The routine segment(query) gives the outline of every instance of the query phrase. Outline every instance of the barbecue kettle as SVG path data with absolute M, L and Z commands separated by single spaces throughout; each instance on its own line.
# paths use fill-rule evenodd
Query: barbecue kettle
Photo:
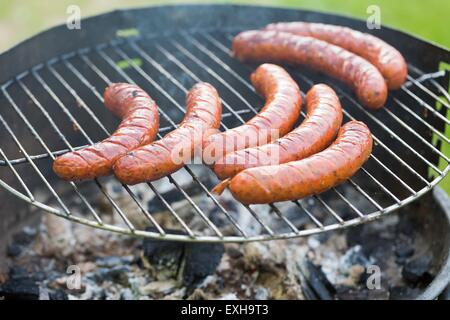
M 449 154 L 441 147 L 450 142 L 445 133 L 449 103 L 449 72 L 444 67 L 450 60 L 450 51 L 407 34 L 384 26 L 378 30 L 367 30 L 365 22 L 347 17 L 303 10 L 231 5 L 181 5 L 116 11 L 81 20 L 81 29 L 69 29 L 65 26 L 55 27 L 27 40 L 0 56 L 0 128 L 2 139 L 0 143 L 0 198 L 4 199 L 0 222 L 3 230 L 37 211 L 54 214 L 78 223 L 128 235 L 166 240 L 210 242 L 236 242 L 291 238 L 335 230 L 380 218 L 417 199 L 429 191 L 445 177 L 449 170 Z M 103 106 L 101 92 L 111 81 L 136 83 L 151 94 L 160 106 L 161 122 L 159 133 L 163 135 L 172 130 L 184 115 L 184 97 L 187 89 L 199 81 L 208 81 L 218 88 L 224 104 L 223 123 L 228 127 L 237 126 L 254 115 L 263 104 L 249 83 L 249 76 L 256 66 L 242 63 L 230 56 L 230 44 L 234 35 L 243 30 L 260 28 L 271 22 L 298 20 L 342 25 L 373 34 L 394 45 L 404 56 L 408 63 L 408 80 L 401 89 L 390 94 L 384 109 L 375 112 L 364 109 L 347 87 L 327 76 L 304 68 L 288 68 L 304 93 L 315 83 L 327 83 L 339 94 L 344 110 L 344 121 L 363 120 L 372 131 L 375 144 L 371 158 L 351 180 L 320 195 L 288 203 L 277 203 L 261 206 L 243 206 L 228 196 L 219 197 L 209 192 L 217 180 L 207 168 L 191 165 L 160 181 L 128 187 L 109 177 L 81 183 L 71 183 L 59 180 L 52 171 L 51 164 L 56 156 L 101 140 L 119 123 Z M 170 216 L 179 230 L 175 232 L 163 226 L 153 215 L 155 208 Z M 112 207 L 117 220 L 103 221 L 98 198 Z M 118 200 L 118 196 L 127 198 L 146 224 L 138 223 L 129 213 L 129 206 Z M 297 216 L 307 216 L 310 221 L 307 228 L 299 229 L 296 225 Z M 17 202 L 21 203 L 19 212 L 12 216 L 7 208 L 17 208 Z M 219 221 L 211 216 L 212 210 L 220 216 Z

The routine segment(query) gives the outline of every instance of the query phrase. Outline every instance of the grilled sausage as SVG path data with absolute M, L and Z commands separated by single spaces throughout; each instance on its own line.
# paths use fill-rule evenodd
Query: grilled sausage
M 241 172 L 231 179 L 225 180 L 212 190 L 217 193 L 222 192 L 227 186 L 235 198 L 245 204 L 259 204 L 298 199 L 325 191 L 351 177 L 364 163 L 370 155 L 372 148 L 372 138 L 369 130 L 363 122 L 351 121 L 342 127 L 335 142 L 328 148 L 305 159 L 274 166 L 266 166 L 247 169 Z
M 56 158 L 53 164 L 53 171 L 61 178 L 67 180 L 78 180 L 91 179 L 110 174 L 112 166 L 117 159 L 131 150 L 135 148 L 153 141 L 156 136 L 159 124 L 159 117 L 156 104 L 149 96 L 149 95 L 137 86 L 132 84 L 120 83 L 114 83 L 107 87 L 104 93 L 104 103 L 107 108 L 122 120 L 118 128 L 111 136 L 100 142 L 80 150 L 68 153 Z
M 225 154 L 245 148 L 252 147 L 267 143 L 289 132 L 292 128 L 300 114 L 302 100 L 300 90 L 296 83 L 283 68 L 272 64 L 263 64 L 257 68 L 251 76 L 252 83 L 256 89 L 266 100 L 265 105 L 259 113 L 243 125 L 226 131 L 209 136 L 203 143 L 203 160 L 207 165 L 211 165 L 217 160 L 223 157 Z
M 326 85 L 319 84 L 312 87 L 308 92 L 306 96 L 306 104 L 307 114 L 306 118 L 301 125 L 283 137 L 271 143 L 257 147 L 244 149 L 227 154 L 223 159 L 217 161 L 214 166 L 214 171 L 218 177 L 222 180 L 233 176 L 247 168 L 284 163 L 302 159 L 323 150 L 331 144 L 336 137 L 342 122 L 342 109 L 338 98 L 334 91 Z
M 307 36 L 322 40 L 343 48 L 364 58 L 370 62 L 379 69 L 386 81 L 389 89 L 399 89 L 406 80 L 407 72 L 407 66 L 405 60 L 399 51 L 382 40 L 372 35 L 354 30 L 347 27 L 317 23 L 297 22 L 288 22 L 284 23 L 276 23 L 270 24 L 264 29 L 287 32 L 302 36 Z
M 178 128 L 164 136 L 162 139 L 136 149 L 121 158 L 115 163 L 113 168 L 116 176 L 121 182 L 131 185 L 146 181 L 153 181 L 172 173 L 179 169 L 195 155 L 196 149 L 201 146 L 204 136 L 212 130 L 216 131 L 219 127 L 221 118 L 221 100 L 215 88 L 211 85 L 207 83 L 198 83 L 189 92 L 186 99 L 186 113 L 184 118 Z
M 314 38 L 299 36 L 284 32 L 261 30 L 263 31 L 246 31 L 241 33 L 234 38 L 232 47 L 235 56 L 242 61 L 266 61 L 305 65 L 330 75 L 344 82 L 353 88 L 360 102 L 367 107 L 373 109 L 382 108 L 387 98 L 387 88 L 385 80 L 376 67 L 364 59 L 340 47 Z

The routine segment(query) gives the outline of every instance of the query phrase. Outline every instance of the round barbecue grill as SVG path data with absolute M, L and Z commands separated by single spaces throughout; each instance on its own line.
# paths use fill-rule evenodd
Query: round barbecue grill
M 71 30 L 66 26 L 55 27 L 28 40 L 0 56 L 0 137 L 0 195 L 7 210 L 9 201 L 23 201 L 24 212 L 45 211 L 88 226 L 135 236 L 182 241 L 237 242 L 299 237 L 347 227 L 379 218 L 419 198 L 445 177 L 449 170 L 449 138 L 445 133 L 446 126 L 450 124 L 447 113 L 450 108 L 449 79 L 445 66 L 450 60 L 450 52 L 412 36 L 386 27 L 368 31 L 365 22 L 345 17 L 309 11 L 263 7 L 220 5 L 186 5 L 117 11 L 82 20 L 80 29 Z M 58 155 L 99 141 L 113 131 L 118 122 L 103 106 L 102 95 L 104 88 L 111 82 L 137 83 L 157 101 L 161 117 L 160 137 L 174 129 L 183 116 L 185 93 L 198 81 L 210 82 L 218 89 L 223 101 L 222 130 L 234 127 L 252 117 L 264 103 L 250 84 L 249 76 L 256 66 L 239 62 L 231 57 L 229 49 L 233 36 L 242 30 L 259 28 L 271 22 L 296 20 L 320 22 L 342 25 L 373 34 L 394 45 L 405 57 L 408 63 L 408 80 L 400 90 L 391 93 L 385 107 L 377 111 L 369 111 L 359 104 L 350 89 L 327 76 L 304 68 L 288 68 L 304 93 L 315 83 L 327 83 L 337 91 L 343 105 L 345 122 L 354 119 L 364 121 L 372 131 L 375 145 L 370 159 L 358 173 L 345 183 L 322 194 L 297 201 L 264 205 L 244 206 L 233 200 L 229 193 L 219 197 L 209 191 L 218 181 L 210 170 L 200 165 L 188 165 L 178 172 L 160 180 L 131 187 L 121 184 L 111 176 L 90 181 L 73 183 L 59 180 L 51 169 L 52 160 Z M 24 213 L 6 212 L 0 223 L 7 225 Z

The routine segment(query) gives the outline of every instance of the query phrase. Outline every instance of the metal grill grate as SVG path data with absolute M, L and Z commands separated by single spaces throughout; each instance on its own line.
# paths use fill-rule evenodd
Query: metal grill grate
M 0 98 L 1 166 L 7 177 L 0 184 L 19 198 L 48 212 L 94 227 L 137 236 L 186 241 L 247 241 L 304 236 L 357 224 L 380 217 L 418 198 L 439 182 L 448 173 L 450 160 L 441 147 L 450 143 L 444 132 L 450 121 L 446 116 L 450 103 L 449 93 L 438 82 L 446 76 L 445 71 L 426 74 L 410 64 L 408 81 L 398 92 L 392 93 L 385 108 L 371 113 L 355 101 L 351 92 L 332 79 L 309 70 L 288 68 L 305 93 L 314 83 L 324 82 L 330 84 L 337 92 L 344 108 L 345 121 L 355 119 L 365 121 L 372 131 L 375 144 L 371 158 L 358 173 L 347 182 L 320 195 L 296 201 L 267 205 L 243 206 L 232 199 L 229 194 L 219 197 L 209 191 L 217 181 L 213 174 L 202 166 L 190 165 L 170 176 L 154 182 L 131 187 L 119 184 L 112 176 L 81 183 L 59 181 L 51 170 L 51 162 L 57 155 L 89 145 L 109 135 L 117 123 L 104 107 L 101 93 L 106 85 L 112 82 L 137 83 L 155 99 L 160 107 L 161 121 L 159 137 L 174 129 L 184 114 L 184 99 L 188 89 L 198 81 L 208 81 L 217 88 L 223 100 L 222 130 L 233 127 L 251 118 L 263 103 L 247 79 L 255 66 L 245 65 L 233 59 L 228 51 L 234 32 L 213 31 L 205 33 L 195 32 L 118 40 L 58 57 L 31 69 L 2 85 Z

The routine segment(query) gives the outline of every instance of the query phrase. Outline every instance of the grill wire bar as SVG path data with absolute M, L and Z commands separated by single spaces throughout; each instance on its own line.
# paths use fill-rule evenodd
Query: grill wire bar
M 228 85 L 228 83 L 224 80 L 215 72 L 196 58 L 186 50 L 177 42 L 173 41 L 175 47 L 186 55 L 197 64 L 204 69 L 227 88 L 231 88 L 233 93 L 236 93 L 236 91 Z M 192 77 L 198 81 L 199 81 L 199 78 L 181 62 L 160 45 L 157 45 L 157 48 L 167 56 L 169 60 L 173 61 L 175 64 L 181 68 Z M 241 94 L 236 94 L 243 103 L 250 108 L 255 115 L 257 112 L 251 105 L 248 101 L 243 98 Z M 339 223 L 341 223 L 344 221 L 328 206 L 324 206 L 327 211 L 333 216 L 334 216 Z M 245 123 L 245 120 L 239 116 L 237 117 L 241 123 Z M 255 91 L 247 82 L 247 86 L 249 86 L 254 93 Z M 318 196 L 314 196 L 317 200 L 318 198 L 320 202 L 323 203 Z M 256 219 L 257 217 L 253 211 L 249 211 L 254 215 Z M 227 104 L 223 103 L 230 109 L 231 107 Z M 277 210 L 277 209 L 272 203 L 271 206 Z
M 346 98 L 366 115 L 380 125 L 386 130 L 394 137 L 422 160 L 432 167 L 437 173 L 442 174 L 442 172 L 420 154 L 413 149 L 393 132 L 385 126 L 362 106 L 358 103 L 349 95 L 340 88 L 335 86 L 332 86 L 335 91 L 336 91 Z M 372 134 L 374 141 L 383 147 L 387 151 L 392 155 L 406 167 L 415 175 L 429 186 L 431 184 L 415 170 L 402 159 L 393 151 L 389 148 L 378 138 Z M 434 109 L 410 91 L 403 86 L 402 85 L 402 90 L 407 92 L 418 101 L 421 106 L 425 107 L 438 117 L 442 119 L 448 124 L 450 124 L 450 120 L 444 117 Z M 303 80 L 313 86 L 313 82 L 300 73 L 296 72 L 296 74 L 302 78 Z M 344 115 L 348 117 L 351 120 L 357 120 L 347 112 L 344 107 L 343 111 Z M 231 41 L 234 35 L 228 34 L 227 39 Z M 229 49 L 227 53 L 231 56 Z M 373 154 L 371 154 L 371 158 L 374 158 Z
M 371 175 L 367 171 L 364 167 L 361 170 L 371 177 L 377 184 L 395 200 L 399 202 L 401 201 L 397 198 L 386 188 L 376 179 Z M 333 212 L 329 210 L 329 207 L 326 207 L 329 212 L 334 216 L 335 216 L 337 220 L 341 223 L 342 223 L 342 219 Z M 215 56 L 215 61 L 222 65 L 226 65 L 219 58 Z M 240 77 L 239 77 L 242 81 L 246 82 L 247 86 L 251 88 L 253 92 L 254 91 L 255 91 L 253 87 L 245 80 Z M 376 201 L 374 200 L 369 196 L 365 193 L 363 194 L 371 199 L 369 200 L 376 204 Z M 230 57 L 231 55 L 228 49 L 223 49 L 223 46 L 222 48 Z M 305 117 L 305 115 L 303 111 L 302 112 L 302 116 Z M 377 204 L 375 205 L 380 208 L 381 208 L 381 206 Z M 208 52 L 209 55 L 214 55 L 210 52 Z M 311 86 L 312 84 L 313 83 L 308 81 Z M 205 46 L 201 49 L 205 50 Z M 336 191 L 335 187 L 333 190 Z M 352 179 L 349 180 L 352 182 Z M 256 109 L 254 112 L 256 113 Z M 345 200 L 343 201 L 347 201 L 349 200 Z M 227 69 L 226 67 L 223 68 Z M 357 185 L 356 183 L 353 184 Z
M 114 45 L 116 52 L 123 58 L 146 79 L 162 92 L 166 95 L 164 90 L 144 71 L 131 60 L 129 56 L 119 49 Z M 247 209 L 264 229 L 271 235 L 273 235 L 273 231 L 264 223 L 260 220 L 257 214 L 248 206 L 246 206 Z M 196 209 L 196 210 L 209 225 L 211 223 L 197 206 L 192 201 L 188 200 Z M 245 122 L 231 107 L 226 101 L 223 101 L 223 104 L 244 123 Z M 174 126 L 176 126 L 170 118 L 164 111 L 160 111 L 170 123 Z M 128 81 L 133 81 L 114 65 L 112 65 L 116 70 L 124 76 Z M 283 217 L 281 213 L 272 203 L 272 207 L 281 218 Z M 204 191 L 207 192 L 209 197 L 215 199 L 213 195 L 209 191 L 205 186 Z M 175 104 L 184 112 L 185 111 L 179 104 Z M 193 78 L 197 81 L 202 81 L 196 76 Z M 183 92 L 187 93 L 187 89 L 183 87 Z M 108 63 L 112 64 L 111 63 L 111 59 L 108 59 Z M 225 125 L 221 125 L 226 129 L 224 130 L 228 129 Z M 106 57 L 107 56 L 101 53 L 102 57 Z M 293 228 L 291 224 L 287 223 L 291 228 Z M 180 188 L 179 188 L 182 193 L 185 192 Z M 199 183 L 203 186 L 200 181 L 196 181 Z M 183 65 L 184 69 L 187 67 Z M 163 70 L 161 66 L 158 67 Z M 165 71 L 164 74 L 168 74 Z M 294 231 L 298 231 L 295 228 Z M 193 75 L 190 71 L 189 73 Z M 187 199 L 189 199 L 187 195 Z
M 206 221 L 213 229 L 216 233 L 217 235 L 222 236 L 220 232 L 203 214 L 199 208 L 195 205 L 192 200 L 190 202 L 194 207 L 196 211 L 200 213 L 201 212 L 202 216 Z M 172 208 L 170 211 L 175 217 L 183 226 L 188 233 L 192 236 L 194 236 L 193 232 L 189 228 L 176 213 Z M 182 190 L 176 182 L 175 180 L 172 180 L 172 184 L 173 182 L 180 190 L 185 197 L 190 200 L 189 196 L 183 191 Z M 120 72 L 129 83 L 134 83 L 134 81 L 125 74 L 121 72 Z M 96 96 L 99 97 L 100 101 L 104 101 L 96 90 Z M 105 75 L 105 80 L 107 80 L 107 84 L 111 83 L 111 82 Z M 109 57 L 105 56 L 108 62 L 110 62 L 111 61 Z M 152 190 L 156 191 L 153 186 L 152 185 Z M 161 135 L 158 135 L 159 138 L 161 138 Z M 170 177 L 169 179 L 174 179 Z M 172 125 L 174 125 L 173 122 Z M 150 182 L 149 185 L 151 185 Z
M 163 205 L 167 212 L 182 229 L 182 234 L 172 232 L 161 225 L 134 189 L 122 184 L 120 186 L 155 230 L 142 229 L 133 223 L 125 210 L 100 179 L 93 180 L 96 188 L 111 205 L 123 222 L 113 224 L 104 222 L 97 210 L 83 193 L 83 183 L 68 182 L 72 191 L 81 201 L 94 219 L 74 214 L 59 194 L 57 183 L 46 176 L 45 171 L 39 168 L 37 161 L 53 158 L 68 151 L 78 150 L 86 145 L 71 145 L 59 121 L 47 110 L 38 93 L 45 92 L 84 138 L 89 146 L 96 142 L 77 119 L 75 112 L 63 102 L 54 86 L 55 80 L 94 122 L 105 137 L 111 133 L 72 83 L 76 79 L 103 104 L 103 98 L 97 89 L 98 83 L 88 74 L 93 74 L 106 85 L 118 77 L 127 82 L 145 86 L 151 96 L 154 91 L 166 99 L 168 103 L 184 115 L 185 109 L 159 82 L 159 74 L 184 95 L 189 91 L 185 81 L 192 82 L 207 81 L 217 85 L 220 92 L 225 91 L 230 94 L 222 98 L 224 109 L 223 119 L 234 119 L 242 123 L 258 111 L 253 102 L 256 91 L 243 74 L 247 74 L 253 70 L 231 58 L 229 47 L 233 34 L 228 32 L 212 31 L 207 33 L 193 32 L 182 32 L 177 36 L 168 38 L 152 36 L 116 40 L 90 48 L 86 48 L 52 59 L 21 74 L 1 87 L 1 92 L 12 109 L 46 153 L 30 154 L 6 119 L 0 113 L 0 123 L 19 149 L 23 157 L 9 156 L 4 148 L 0 148 L 0 166 L 11 172 L 25 193 L 18 191 L 0 179 L 0 184 L 17 196 L 42 209 L 80 223 L 111 231 L 143 237 L 188 241 L 244 241 L 288 238 L 308 235 L 357 224 L 380 217 L 418 198 L 441 180 L 449 170 L 450 159 L 441 149 L 421 135 L 403 119 L 388 107 L 382 110 L 383 115 L 419 142 L 432 154 L 445 162 L 445 167 L 438 166 L 427 157 L 428 153 L 420 153 L 383 121 L 360 105 L 353 97 L 332 80 L 331 85 L 342 98 L 380 130 L 398 143 L 434 173 L 435 178 L 424 177 L 407 161 L 390 147 L 381 136 L 373 135 L 376 148 L 384 152 L 417 180 L 421 187 L 410 185 L 395 168 L 386 164 L 384 159 L 373 153 L 369 160 L 374 166 L 365 166 L 359 171 L 377 192 L 366 190 L 357 177 L 344 183 L 366 201 L 374 211 L 362 210 L 339 185 L 325 194 L 291 202 L 298 212 L 298 216 L 305 215 L 313 225 L 299 229 L 296 220 L 283 209 L 285 204 L 268 204 L 268 215 L 261 214 L 261 206 L 244 206 L 238 215 L 225 206 L 220 197 L 215 196 L 189 165 L 182 168 L 234 230 L 231 234 L 225 234 L 196 200 L 172 174 L 166 178 L 192 210 L 189 220 L 180 214 L 172 201 L 167 199 L 156 183 L 151 182 L 143 184 Z M 450 109 L 449 93 L 436 81 L 445 76 L 445 71 L 426 74 L 414 66 L 409 65 L 408 81 L 401 89 L 402 95 L 393 95 L 391 100 L 399 110 L 406 111 L 411 118 L 427 128 L 440 143 L 450 144 L 449 138 L 417 113 L 405 99 L 411 99 L 416 109 L 420 107 L 445 126 L 450 124 L 442 110 L 435 109 L 429 101 L 437 102 L 446 110 Z M 7 89 L 13 84 L 17 84 L 48 123 L 53 131 L 63 143 L 65 148 L 55 149 L 40 133 L 41 128 L 34 126 L 23 111 L 23 107 Z M 19 164 L 28 164 L 39 177 L 58 204 L 59 208 L 38 201 L 24 176 L 20 171 Z M 160 105 L 159 112 L 168 125 L 160 128 L 158 138 L 178 126 L 165 107 Z M 380 172 L 398 182 L 408 194 L 400 196 L 380 179 Z M 293 75 L 301 84 L 302 89 L 313 85 L 314 81 L 301 72 L 294 71 Z M 196 215 L 206 228 L 201 231 L 189 222 Z M 345 117 L 352 120 L 358 118 L 343 104 Z M 187 77 L 182 80 L 170 71 L 175 68 Z M 127 67 L 120 68 L 113 56 L 127 62 Z M 31 79 L 41 86 L 33 87 L 24 82 Z M 336 208 L 336 199 L 345 206 L 345 210 L 340 207 Z M 248 229 L 248 218 L 257 223 Z M 228 127 L 223 120 L 220 127 L 225 131 Z M 152 52 L 162 57 L 162 61 L 154 57 Z M 232 107 L 238 102 L 241 108 Z M 274 224 L 273 220 L 278 220 L 280 224 Z

